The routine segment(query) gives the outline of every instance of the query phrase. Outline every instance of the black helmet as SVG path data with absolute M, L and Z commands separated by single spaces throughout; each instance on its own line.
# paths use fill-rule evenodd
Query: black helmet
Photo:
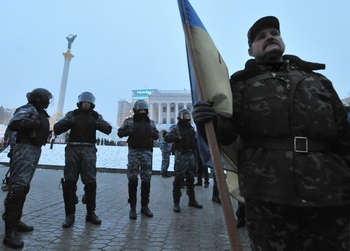
M 50 98 L 51 100 L 53 96 L 52 95 L 47 89 L 41 88 L 37 88 L 32 91 L 28 93 L 26 95 L 28 102 L 34 105 L 40 105 L 45 109 L 47 108 L 50 103 Z
M 95 106 L 95 98 L 93 94 L 89 92 L 82 92 L 78 97 L 78 101 L 77 105 L 79 109 L 80 107 L 80 103 L 83 102 L 87 102 L 91 103 L 92 110 Z
M 139 113 L 140 110 L 146 110 L 147 115 L 148 113 L 148 108 L 149 110 L 147 102 L 144 100 L 138 100 L 137 102 L 136 100 L 133 110 L 135 114 Z
M 185 108 L 181 109 L 180 109 L 178 113 L 178 117 L 177 117 L 179 121 L 190 121 L 191 119 L 191 114 L 189 110 Z

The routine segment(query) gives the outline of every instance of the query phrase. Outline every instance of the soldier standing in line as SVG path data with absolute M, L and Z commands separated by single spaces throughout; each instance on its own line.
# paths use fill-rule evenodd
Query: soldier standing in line
M 78 97 L 78 101 L 77 105 L 78 109 L 68 112 L 63 119 L 59 120 L 54 126 L 54 133 L 57 135 L 70 130 L 68 142 L 65 151 L 65 163 L 63 189 L 63 195 L 65 206 L 65 213 L 66 217 L 62 227 L 65 228 L 71 227 L 75 220 L 76 185 L 80 175 L 84 186 L 86 207 L 87 211 L 85 220 L 94 224 L 101 224 L 100 218 L 95 214 L 96 202 L 96 191 L 97 187 L 96 178 L 96 129 L 106 134 L 110 134 L 112 129 L 111 125 L 98 113 L 94 110 L 95 106 L 95 98 L 93 94 L 89 92 L 83 92 Z
M 149 119 L 148 114 L 148 105 L 144 99 L 136 101 L 133 109 L 134 113 L 133 117 L 127 118 L 118 130 L 118 137 L 124 137 L 128 136 L 128 163 L 127 168 L 128 188 L 130 208 L 129 219 L 137 219 L 136 209 L 138 178 L 138 173 L 140 173 L 141 179 L 141 213 L 149 217 L 153 217 L 153 214 L 148 206 L 149 202 L 150 191 L 152 170 L 153 146 L 153 141 L 158 139 L 159 135 L 159 132 L 156 128 L 154 121 Z
M 196 169 L 197 165 L 196 152 L 197 146 L 196 133 L 194 129 L 190 123 L 191 119 L 191 115 L 189 109 L 181 109 L 178 113 L 178 124 L 171 126 L 168 132 L 165 137 L 165 141 L 169 142 L 174 144 L 175 154 L 175 164 L 174 168 L 175 176 L 173 183 L 173 192 L 174 212 L 180 213 L 180 207 L 181 187 L 183 183 L 184 179 L 186 179 L 185 183 L 187 187 L 186 191 L 189 198 L 188 206 L 198 208 L 202 208 L 202 205 L 197 202 L 195 198 L 194 183 L 194 176 Z
M 165 141 L 165 135 L 168 133 L 164 130 L 162 133 L 162 138 L 160 141 L 160 149 L 162 153 L 161 173 L 161 174 L 164 179 L 172 176 L 168 173 L 169 163 L 170 165 L 170 159 L 172 144 Z

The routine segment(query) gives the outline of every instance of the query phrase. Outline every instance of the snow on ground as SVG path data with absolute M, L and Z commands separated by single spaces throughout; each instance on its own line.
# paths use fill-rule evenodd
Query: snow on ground
M 126 169 L 127 161 L 128 147 L 122 146 L 105 146 L 97 145 L 97 160 L 96 167 L 99 168 Z M 65 144 L 54 144 L 52 149 L 50 149 L 50 144 L 46 144 L 48 145 L 42 147 L 42 153 L 39 162 L 40 165 L 45 165 L 64 166 L 65 161 L 64 156 L 64 152 Z M 160 149 L 156 146 L 153 151 L 153 171 L 161 171 L 161 162 L 162 158 Z M 3 152 L 0 153 L 0 163 L 8 163 L 10 159 L 6 156 L 10 148 L 6 148 Z M 174 161 L 174 156 L 170 156 L 170 165 L 168 171 L 173 171 Z

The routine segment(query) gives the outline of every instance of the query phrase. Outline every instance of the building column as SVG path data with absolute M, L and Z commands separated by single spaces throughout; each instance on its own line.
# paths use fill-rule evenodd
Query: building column
M 161 116 L 162 108 L 162 103 L 158 103 L 158 108 L 159 106 L 158 113 L 158 124 L 162 124 Z
M 150 119 L 153 120 L 154 120 L 153 115 L 153 103 L 150 102 L 149 115 Z
M 178 114 L 179 108 L 179 103 L 175 103 L 175 122 L 176 124 L 176 119 Z
M 166 123 L 169 124 L 170 124 L 170 103 L 167 103 L 167 110 L 166 117 L 167 115 L 166 119 Z

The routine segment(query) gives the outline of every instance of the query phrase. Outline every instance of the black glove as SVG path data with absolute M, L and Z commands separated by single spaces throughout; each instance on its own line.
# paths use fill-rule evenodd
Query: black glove
M 216 116 L 213 106 L 214 103 L 211 101 L 205 102 L 207 101 L 198 101 L 194 104 L 192 114 L 195 124 L 200 125 L 204 124 L 207 122 L 214 120 Z

